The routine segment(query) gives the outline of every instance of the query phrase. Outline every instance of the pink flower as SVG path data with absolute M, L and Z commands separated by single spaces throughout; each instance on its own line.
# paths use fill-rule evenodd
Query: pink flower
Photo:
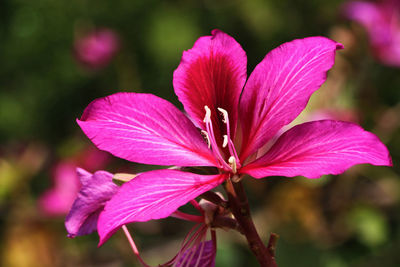
M 52 188 L 43 193 L 39 199 L 39 207 L 43 213 L 49 216 L 58 216 L 65 215 L 69 210 L 76 197 L 78 191 L 80 186 L 78 180 L 76 176 L 76 163 L 69 161 L 64 161 L 57 164 L 54 168 L 52 172 L 53 182 L 54 184 Z
M 77 197 L 72 206 L 70 211 L 67 216 L 65 222 L 65 226 L 68 233 L 68 237 L 72 238 L 76 236 L 87 235 L 97 230 L 97 223 L 99 214 L 102 212 L 105 204 L 118 190 L 118 186 L 112 182 L 113 174 L 103 171 L 98 171 L 93 174 L 77 167 L 76 171 L 82 186 Z
M 77 196 L 81 186 L 76 170 L 78 165 L 82 166 L 90 170 L 93 170 L 101 168 L 106 165 L 110 158 L 108 154 L 93 147 L 91 147 L 84 150 L 74 157 L 68 160 L 61 161 L 54 166 L 51 175 L 53 182 L 53 186 L 42 194 L 39 199 L 39 208 L 46 216 L 65 216 L 69 211 L 74 201 Z
M 383 0 L 375 3 L 371 2 L 356 1 L 345 4 L 343 9 L 346 17 L 359 23 L 365 28 L 369 37 L 371 46 L 376 57 L 383 63 L 387 65 L 400 67 L 400 1 L 396 0 Z
M 106 205 L 99 218 L 98 229 L 101 245 L 118 229 L 128 223 L 168 217 L 180 207 L 201 194 L 214 188 L 229 178 L 239 180 L 246 174 L 259 178 L 277 175 L 291 177 L 300 175 L 310 178 L 316 178 L 326 174 L 339 174 L 355 164 L 391 165 L 391 160 L 387 149 L 374 134 L 365 131 L 356 124 L 332 120 L 324 120 L 304 123 L 296 126 L 283 133 L 269 149 L 264 149 L 283 126 L 294 120 L 305 107 L 312 93 L 317 90 L 326 79 L 326 73 L 334 63 L 335 53 L 342 45 L 324 37 L 311 37 L 286 43 L 271 51 L 254 70 L 246 82 L 246 54 L 238 43 L 230 36 L 218 30 L 213 30 L 212 35 L 199 38 L 192 49 L 184 52 L 181 63 L 174 73 L 173 82 L 176 93 L 190 118 L 168 102 L 151 94 L 119 93 L 93 101 L 86 109 L 78 123 L 84 132 L 98 147 L 126 160 L 147 164 L 185 166 L 209 166 L 215 168 L 215 175 L 204 175 L 169 169 L 144 172 L 122 186 Z
M 104 67 L 108 65 L 115 55 L 119 48 L 119 40 L 116 33 L 109 29 L 104 28 L 92 32 L 85 36 L 75 41 L 74 47 L 75 53 L 77 60 L 85 66 L 91 69 L 99 69 Z

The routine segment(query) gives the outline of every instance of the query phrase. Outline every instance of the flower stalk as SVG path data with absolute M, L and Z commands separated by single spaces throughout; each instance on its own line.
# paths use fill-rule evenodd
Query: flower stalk
M 228 179 L 225 184 L 225 189 L 228 196 L 229 206 L 233 214 L 240 226 L 242 230 L 242 232 L 245 236 L 251 250 L 257 259 L 261 267 L 277 267 L 275 260 L 274 254 L 277 238 L 274 238 L 272 242 L 273 246 L 273 250 L 266 247 L 259 236 L 256 229 L 250 214 L 250 210 L 247 197 L 244 190 L 242 183 L 240 181 L 235 183 Z

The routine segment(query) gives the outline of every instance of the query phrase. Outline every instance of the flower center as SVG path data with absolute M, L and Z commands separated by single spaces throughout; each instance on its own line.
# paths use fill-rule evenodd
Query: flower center
M 241 167 L 239 159 L 233 142 L 231 138 L 230 131 L 230 126 L 228 113 L 225 109 L 217 108 L 219 112 L 220 111 L 223 118 L 222 121 L 226 126 L 226 135 L 223 135 L 223 139 L 222 148 L 218 146 L 215 138 L 211 116 L 211 111 L 208 106 L 204 106 L 205 111 L 205 115 L 204 122 L 206 126 L 206 131 L 201 131 L 205 137 L 207 141 L 208 145 L 212 150 L 219 168 L 236 174 L 239 167 Z M 221 153 L 221 149 L 228 147 L 229 153 L 230 155 L 227 163 Z

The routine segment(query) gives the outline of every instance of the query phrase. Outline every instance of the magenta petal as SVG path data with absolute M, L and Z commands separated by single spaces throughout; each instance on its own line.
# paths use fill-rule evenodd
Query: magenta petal
M 241 171 L 257 178 L 269 176 L 284 176 L 291 177 L 300 175 L 310 178 L 317 178 L 322 175 L 331 174 L 340 174 L 353 165 L 367 163 L 375 165 L 384 165 L 389 166 L 392 164 L 388 150 L 374 134 L 363 130 L 360 126 L 352 123 L 327 120 L 322 120 L 301 124 L 294 127 L 284 133 L 264 156 L 244 167 Z
M 219 107 L 228 111 L 230 121 L 232 125 L 236 125 L 237 117 L 237 108 L 240 95 L 246 79 L 246 73 L 247 57 L 241 46 L 230 36 L 218 30 L 212 30 L 212 36 L 203 36 L 196 41 L 192 49 L 184 52 L 179 66 L 174 73 L 173 82 L 175 92 L 187 112 L 194 120 L 198 127 L 205 129 L 203 122 L 205 115 L 204 105 L 207 105 L 211 110 L 213 124 L 217 126 L 221 122 L 218 118 L 219 111 L 216 109 Z M 232 134 L 235 129 L 232 127 Z M 215 136 L 219 136 L 218 132 Z
M 93 176 L 94 175 L 89 172 L 81 168 L 76 168 L 76 170 L 75 171 L 78 176 L 79 179 L 82 186 L 87 186 L 92 179 Z
M 82 187 L 75 202 L 74 202 L 70 211 L 66 218 L 65 225 L 69 237 L 72 237 L 89 234 L 97 230 L 97 222 L 99 214 L 103 209 L 106 202 L 117 192 L 118 188 L 119 187 L 112 182 L 113 174 L 103 171 L 97 171 L 92 175 L 84 170 L 78 168 L 77 171 L 81 181 Z
M 390 37 L 391 26 L 390 25 L 390 16 L 385 17 L 384 11 L 382 5 L 381 7 L 375 3 L 369 2 L 355 1 L 347 3 L 343 6 L 343 12 L 346 17 L 359 23 L 365 27 L 370 37 L 374 43 L 387 42 Z
M 216 249 L 215 249 L 213 241 L 209 240 L 209 241 L 200 242 L 200 243 L 193 247 L 188 248 L 187 250 L 183 252 L 183 256 L 182 254 L 177 261 L 174 266 L 179 267 L 191 266 L 206 267 L 211 267 L 215 266 Z
M 381 17 L 378 5 L 374 3 L 370 2 L 362 1 L 353 1 L 347 3 L 342 7 L 343 9 L 344 15 L 350 19 L 355 20 L 360 23 L 361 23 L 365 26 L 368 25 L 372 25 L 372 22 L 375 21 L 379 20 Z
M 167 217 L 181 206 L 185 204 L 199 195 L 221 184 L 225 180 L 225 175 L 201 175 L 173 170 L 157 170 L 140 174 L 136 177 L 123 185 L 115 196 L 108 202 L 100 216 L 98 224 L 98 230 L 100 237 L 100 245 L 104 243 L 115 231 L 123 225 L 128 223 L 163 218 Z
M 386 1 L 376 2 L 377 3 L 356 1 L 347 3 L 343 7 L 343 12 L 346 17 L 359 23 L 366 29 L 375 55 L 382 63 L 392 66 L 400 66 L 400 26 L 399 19 L 400 1 L 396 0 L 391 1 L 387 0 Z
M 333 66 L 335 57 L 335 50 L 342 48 L 342 45 L 324 37 L 309 37 L 311 38 L 300 39 L 286 43 L 271 51 L 255 69 L 251 75 L 244 89 L 240 102 L 240 116 L 243 132 L 242 150 L 240 158 L 242 162 L 274 136 L 282 127 L 290 123 L 305 107 L 312 93 L 319 88 L 326 79 L 326 72 Z
M 85 110 L 81 120 L 77 121 L 82 129 L 98 148 L 109 152 L 118 157 L 140 163 L 162 165 L 193 166 L 213 166 L 215 161 L 212 153 L 200 133 L 189 119 L 173 105 L 167 101 L 150 94 L 126 93 L 119 93 L 93 101 Z

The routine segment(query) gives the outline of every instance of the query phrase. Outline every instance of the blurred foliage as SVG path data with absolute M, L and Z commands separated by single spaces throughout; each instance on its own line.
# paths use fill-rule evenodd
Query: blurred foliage
M 135 259 L 120 232 L 102 247 L 97 249 L 97 235 L 68 240 L 63 225 L 63 218 L 45 217 L 37 207 L 37 199 L 51 185 L 51 169 L 56 163 L 75 156 L 81 148 L 91 146 L 74 121 L 92 99 L 120 91 L 149 92 L 169 100 L 181 107 L 173 93 L 172 74 L 179 63 L 182 51 L 190 48 L 198 37 L 209 34 L 212 29 L 219 28 L 232 36 L 242 45 L 248 56 L 249 73 L 268 51 L 284 42 L 307 36 L 318 35 L 328 36 L 344 44 L 346 49 L 338 54 L 335 66 L 328 75 L 328 80 L 312 98 L 302 121 L 313 112 L 324 109 L 334 110 L 377 134 L 389 148 L 394 162 L 394 168 L 358 166 L 339 176 L 310 180 L 301 177 L 292 179 L 277 177 L 259 180 L 245 179 L 258 229 L 266 241 L 271 230 L 281 234 L 277 250 L 277 259 L 280 267 L 291 266 L 315 266 L 334 267 L 357 266 L 400 266 L 400 171 L 397 163 L 400 157 L 400 70 L 382 66 L 371 57 L 365 35 L 361 28 L 342 19 L 339 10 L 343 1 L 255 0 L 202 0 L 182 1 L 141 0 L 99 1 L 80 0 L 62 1 L 40 0 L 2 0 L 0 4 L 0 173 L 0 266 L 133 266 Z M 131 225 L 132 230 L 145 259 L 149 259 L 155 264 L 169 259 L 177 251 L 187 225 L 174 219 Z M 121 51 L 108 67 L 98 71 L 87 70 L 78 64 L 73 55 L 73 41 L 84 33 L 97 27 L 108 27 L 117 32 L 122 40 Z M 217 266 L 257 266 L 240 235 L 219 231 Z M 115 172 L 144 170 L 145 167 L 115 159 L 106 169 Z

